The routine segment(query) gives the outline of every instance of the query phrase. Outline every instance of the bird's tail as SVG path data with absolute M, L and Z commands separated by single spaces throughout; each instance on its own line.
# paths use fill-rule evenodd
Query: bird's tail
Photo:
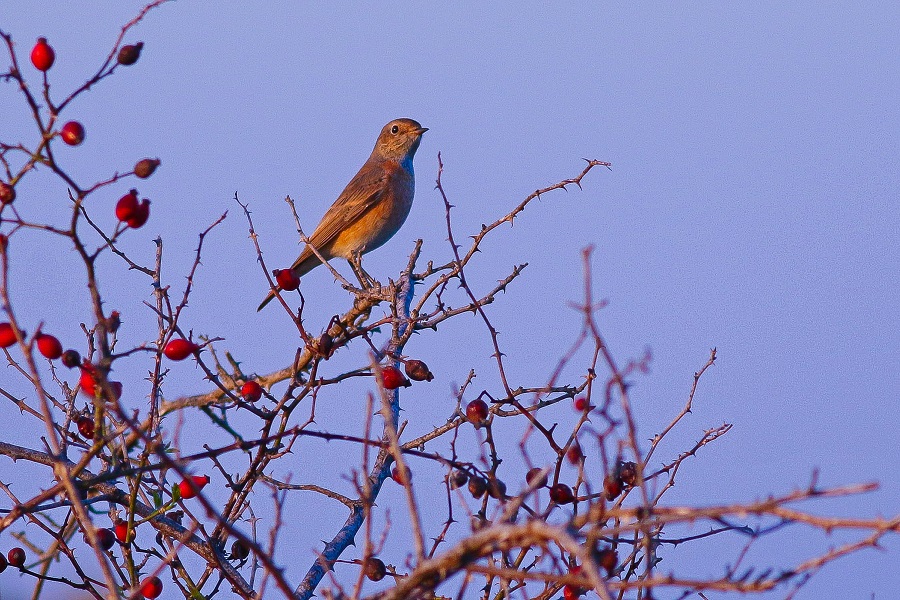
M 261 311 L 265 306 L 275 298 L 275 292 L 270 290 L 270 291 L 264 299 L 257 308 L 257 312 Z

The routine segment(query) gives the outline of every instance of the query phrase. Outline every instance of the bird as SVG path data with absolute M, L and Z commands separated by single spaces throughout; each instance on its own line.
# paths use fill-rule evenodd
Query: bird
M 382 128 L 371 155 L 327 211 L 308 239 L 308 243 L 290 269 L 298 279 L 322 262 L 309 246 L 313 246 L 325 260 L 337 257 L 347 259 L 353 267 L 357 264 L 360 256 L 383 245 L 398 231 L 407 218 L 413 201 L 415 188 L 413 158 L 427 129 L 413 119 L 401 118 L 390 121 Z M 271 289 L 256 311 L 262 310 L 275 296 L 275 291 Z

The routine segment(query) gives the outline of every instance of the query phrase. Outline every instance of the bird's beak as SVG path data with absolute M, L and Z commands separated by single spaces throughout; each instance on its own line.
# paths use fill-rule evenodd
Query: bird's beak
M 421 127 L 416 130 L 416 133 L 421 136 L 423 134 L 428 131 L 428 128 L 422 127 Z

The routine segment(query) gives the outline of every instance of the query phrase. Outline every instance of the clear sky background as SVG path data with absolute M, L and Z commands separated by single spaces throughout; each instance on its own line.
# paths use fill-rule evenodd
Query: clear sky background
M 593 243 L 596 294 L 610 301 L 599 322 L 620 362 L 653 350 L 653 368 L 633 389 L 643 439 L 649 438 L 682 407 L 694 373 L 717 346 L 720 360 L 702 382 L 693 411 L 661 461 L 690 446 L 705 429 L 729 421 L 735 429 L 686 465 L 669 501 L 702 504 L 754 499 L 806 487 L 815 469 L 824 485 L 878 480 L 882 490 L 864 498 L 818 505 L 819 511 L 860 516 L 900 513 L 897 399 L 900 395 L 900 255 L 898 251 L 900 171 L 900 5 L 888 2 L 664 2 L 516 3 L 503 7 L 481 2 L 332 3 L 180 1 L 156 9 L 126 40 L 146 42 L 142 59 L 85 95 L 64 116 L 84 122 L 88 136 L 82 147 L 57 152 L 86 182 L 129 167 L 143 156 L 160 156 L 163 167 L 138 189 L 153 200 L 151 222 L 125 246 L 148 261 L 156 234 L 164 237 L 169 282 L 180 290 L 199 231 L 228 209 L 229 218 L 211 237 L 186 320 L 195 332 L 220 336 L 261 374 L 286 365 L 298 343 L 280 309 L 254 312 L 266 286 L 233 195 L 250 202 L 269 266 L 289 265 L 300 249 L 284 196 L 294 196 L 308 232 L 366 158 L 383 123 L 408 116 L 429 127 L 416 158 L 417 199 L 404 230 L 364 262 L 373 275 L 387 278 L 404 266 L 414 239 L 423 238 L 428 257 L 447 259 L 442 203 L 433 188 L 439 151 L 445 163 L 444 182 L 461 238 L 503 214 L 533 190 L 580 173 L 583 157 L 609 161 L 614 168 L 590 173 L 582 190 L 548 195 L 487 244 L 472 276 L 483 291 L 519 261 L 531 266 L 490 311 L 516 373 L 542 383 L 580 324 L 566 302 L 581 298 L 581 249 Z M 22 62 L 38 35 L 47 36 L 58 54 L 51 78 L 56 99 L 93 73 L 141 2 L 8 2 L 0 10 L 0 27 L 14 35 Z M 24 234 L 13 284 L 22 318 L 35 325 L 41 319 L 73 341 L 87 310 L 69 298 L 82 292 L 82 276 L 66 246 Z M 462 321 L 416 347 L 438 378 L 406 396 L 405 415 L 417 431 L 444 421 L 453 409 L 450 388 L 474 365 L 491 381 L 488 340 L 474 321 Z M 900 584 L 896 538 L 881 552 L 870 550 L 826 567 L 797 598 L 893 598 Z M 152 335 L 141 331 L 144 280 L 109 260 L 108 297 L 121 305 L 135 343 Z M 697 575 L 718 576 L 741 542 L 725 539 L 681 547 L 662 568 L 684 565 Z M 29 219 L 66 219 L 65 190 L 46 186 L 47 173 L 23 184 L 16 204 Z M 309 321 L 319 330 L 347 301 L 324 269 L 305 278 Z M 0 139 L 34 140 L 25 104 L 10 84 L 0 85 Z M 768 547 L 776 562 L 801 560 L 847 538 L 807 537 L 796 527 Z M 295 480 L 310 479 L 323 468 L 346 473 L 346 446 L 324 468 L 315 461 L 333 451 L 311 443 L 298 453 Z M 356 434 L 363 394 L 320 414 L 320 428 Z M 311 547 L 334 531 L 334 523 L 304 524 L 306 546 L 289 574 L 297 580 L 311 561 Z M 199 391 L 197 373 L 185 363 L 170 383 L 169 396 Z M 18 428 L 8 438 L 35 447 L 40 443 Z M 0 461 L 2 480 L 15 479 L 10 462 Z M 116 189 L 104 200 L 111 207 L 122 192 Z M 311 512 L 296 506 L 298 522 Z

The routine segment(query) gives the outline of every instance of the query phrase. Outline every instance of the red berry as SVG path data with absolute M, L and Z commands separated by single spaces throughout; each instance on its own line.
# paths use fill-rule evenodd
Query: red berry
M 607 573 L 611 578 L 614 575 L 618 561 L 618 555 L 616 551 L 611 548 L 606 548 L 599 551 L 596 556 L 595 559 L 600 567 L 606 569 Z
M 567 458 L 570 463 L 576 466 L 584 457 L 583 453 L 577 441 L 571 445 L 567 452 Z
M 88 396 L 95 397 L 97 392 L 96 369 L 92 364 L 86 362 L 81 365 L 81 373 L 79 382 L 82 392 Z
M 488 405 L 483 400 L 477 399 L 470 402 L 469 403 L 466 408 L 466 416 L 468 421 L 473 424 L 478 426 L 482 425 L 488 416 Z
M 366 577 L 375 582 L 382 580 L 387 573 L 385 564 L 382 560 L 376 557 L 370 557 L 365 564 L 365 571 Z
M 127 225 L 134 229 L 140 228 L 146 223 L 149 218 L 150 212 L 150 200 L 145 198 L 137 208 L 132 217 L 127 220 Z
M 0 205 L 12 203 L 16 197 L 15 187 L 4 182 L 0 182 Z
M 391 472 L 391 476 L 394 481 L 399 484 L 403 485 L 407 482 L 411 481 L 411 471 L 407 466 L 402 472 L 399 467 L 395 466 Z
M 98 392 L 103 391 L 99 384 L 97 371 L 95 366 L 86 361 L 81 366 L 81 373 L 79 381 L 82 392 L 86 395 L 93 398 L 97 397 Z M 106 381 L 112 393 L 112 397 L 103 397 L 108 401 L 116 401 L 121 397 L 123 390 L 122 382 Z
M 156 169 L 162 162 L 158 159 L 153 159 L 145 158 L 136 163 L 134 170 L 134 174 L 139 178 L 145 179 L 149 177 L 154 173 Z
M 26 554 L 23 548 L 19 547 L 14 547 L 8 552 L 7 557 L 9 564 L 16 567 L 20 568 L 24 566 L 26 559 Z
M 116 205 L 115 212 L 117 219 L 122 222 L 126 222 L 134 217 L 139 207 L 137 192 L 137 190 L 133 189 L 119 199 Z
M 82 143 L 85 137 L 85 131 L 83 125 L 76 121 L 70 121 L 63 126 L 60 132 L 61 138 L 67 145 L 76 146 Z
M 0 553 L 0 573 L 1 573 L 7 568 L 8 564 L 6 557 L 1 554 L 3 553 Z
M 407 361 L 405 365 L 405 370 L 408 377 L 413 380 L 418 381 L 430 381 L 434 379 L 434 375 L 430 371 L 424 361 L 412 359 Z
M 49 359 L 56 359 L 61 357 L 63 353 L 62 345 L 58 339 L 51 335 L 41 333 L 37 336 L 36 341 L 39 352 L 45 357 Z
M 574 403 L 574 408 L 578 411 L 584 411 L 588 406 L 587 399 L 582 396 L 575 398 Z
M 162 582 L 159 577 L 153 576 L 155 577 L 145 578 L 140 585 L 140 592 L 144 597 L 152 600 L 160 596 L 163 587 Z
M 128 543 L 128 525 L 126 521 L 119 519 L 114 524 L 113 531 L 116 538 L 119 542 L 123 544 Z
M 113 531 L 107 528 L 100 528 L 95 530 L 95 533 L 98 539 L 99 545 L 102 550 L 109 550 L 115 543 L 116 537 Z M 85 543 L 89 543 L 87 535 L 84 536 Z
M 168 342 L 164 349 L 164 353 L 166 357 L 172 360 L 177 361 L 183 360 L 198 350 L 199 346 L 188 340 L 181 338 L 174 338 Z
M 196 476 L 196 475 L 184 480 L 178 485 L 182 500 L 183 499 L 190 499 L 196 497 L 197 493 L 210 482 L 210 478 L 206 475 L 202 476 Z
M 558 483 L 550 489 L 550 499 L 558 504 L 566 504 L 574 502 L 575 498 L 571 488 L 567 485 L 562 483 Z
M 14 329 L 10 323 L 6 322 L 0 324 L 0 348 L 7 348 L 13 345 L 17 342 L 16 334 Z
M 623 492 L 623 481 L 615 474 L 609 474 L 604 478 L 603 485 L 605 496 L 608 501 L 613 501 Z
M 575 600 L 581 596 L 582 592 L 580 588 L 568 584 L 564 586 L 563 592 L 563 596 L 564 600 Z
M 298 289 L 300 282 L 299 278 L 293 273 L 291 269 L 282 269 L 275 272 L 276 281 L 280 289 L 287 291 L 292 291 Z
M 263 390 L 259 383 L 253 380 L 245 382 L 241 389 L 241 395 L 245 401 L 252 402 L 258 401 L 262 396 Z
M 118 53 L 117 60 L 119 64 L 127 66 L 132 65 L 139 59 L 140 53 L 143 46 L 143 42 L 139 42 L 136 44 L 123 46 Z
M 76 421 L 76 425 L 79 432 L 85 439 L 94 439 L 95 433 L 95 426 L 93 418 L 86 416 L 81 416 Z
M 36 69 L 43 71 L 48 71 L 52 66 L 55 59 L 55 52 L 44 37 L 39 37 L 31 53 L 31 60 Z
M 393 390 L 401 387 L 409 387 L 411 384 L 398 369 L 392 366 L 385 366 L 381 371 L 382 382 L 384 387 L 389 390 Z

